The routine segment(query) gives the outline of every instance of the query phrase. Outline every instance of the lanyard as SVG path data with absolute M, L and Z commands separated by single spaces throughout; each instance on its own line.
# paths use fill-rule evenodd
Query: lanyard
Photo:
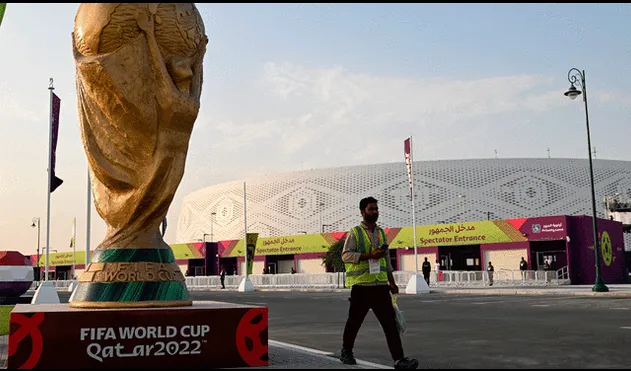
M 374 247 L 379 247 L 381 244 L 381 234 L 377 226 L 375 226 L 375 230 L 377 234 L 377 245 L 375 246 L 373 242 L 372 235 L 372 233 L 368 230 L 366 229 L 364 225 L 362 225 L 362 227 L 368 236 L 371 242 L 371 249 Z

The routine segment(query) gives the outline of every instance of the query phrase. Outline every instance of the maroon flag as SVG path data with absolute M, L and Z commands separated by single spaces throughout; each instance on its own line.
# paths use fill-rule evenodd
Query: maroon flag
M 411 143 L 411 138 L 407 138 L 404 142 L 404 147 L 405 163 L 407 168 L 407 172 L 409 181 L 410 190 L 411 194 L 413 190 L 412 169 L 412 164 Z
M 54 192 L 64 181 L 55 175 L 56 151 L 60 112 L 60 104 L 61 102 L 59 97 L 52 93 L 52 132 L 51 161 L 49 174 L 50 178 L 50 193 Z

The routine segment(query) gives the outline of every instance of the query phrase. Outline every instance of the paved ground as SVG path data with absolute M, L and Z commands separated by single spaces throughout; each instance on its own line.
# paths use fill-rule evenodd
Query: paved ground
M 402 336 L 407 355 L 417 357 L 426 368 L 631 368 L 631 298 L 559 296 L 462 295 L 433 293 L 428 296 L 401 296 L 399 301 L 408 323 L 408 331 Z M 192 293 L 195 300 L 216 300 L 263 305 L 268 305 L 270 314 L 270 326 L 269 335 L 272 339 L 338 354 L 348 306 L 347 293 L 266 292 L 241 293 L 233 292 L 209 293 Z M 381 328 L 373 315 L 369 313 L 357 341 L 355 352 L 360 359 L 384 365 L 392 365 Z
M 406 355 L 418 358 L 424 368 L 631 368 L 631 354 L 627 351 L 631 346 L 631 297 L 593 297 L 575 296 L 572 292 L 589 292 L 589 287 L 573 287 L 564 291 L 540 289 L 537 295 L 508 295 L 482 289 L 463 294 L 453 290 L 418 296 L 400 295 L 399 302 L 408 323 L 408 331 L 402 336 Z M 323 358 L 316 359 L 303 353 L 290 352 L 278 343 L 270 343 L 270 368 L 300 368 L 299 362 L 309 369 L 308 362 L 320 362 L 317 367 L 324 368 L 335 367 L 340 364 L 333 358 L 339 354 L 342 333 L 348 309 L 348 292 L 261 292 L 241 293 L 223 290 L 210 292 L 191 292 L 193 300 L 213 300 L 269 306 L 269 336 L 271 340 L 321 350 Z M 381 328 L 370 312 L 358 336 L 355 353 L 360 360 L 388 366 L 392 365 Z M 60 292 L 61 300 L 67 301 L 69 293 Z M 617 290 L 630 291 L 628 286 Z

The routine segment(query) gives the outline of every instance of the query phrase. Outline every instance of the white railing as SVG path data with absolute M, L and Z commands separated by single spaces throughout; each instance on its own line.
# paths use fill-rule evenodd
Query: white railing
M 266 275 L 254 274 L 249 276 L 254 286 L 263 289 L 345 289 L 345 272 L 337 273 L 307 273 L 285 274 L 270 274 Z M 562 285 L 570 283 L 567 266 L 555 271 L 526 271 L 499 269 L 493 273 L 493 286 L 531 286 Z M 478 271 L 442 271 L 438 273 L 433 270 L 430 274 L 430 287 L 472 287 L 489 285 L 489 277 L 488 272 Z M 220 276 L 197 276 L 195 277 L 186 277 L 187 288 L 192 291 L 202 291 L 221 288 Z M 398 286 L 404 289 L 414 271 L 394 271 L 393 275 Z M 236 289 L 244 277 L 232 275 L 225 277 L 225 289 Z M 51 280 L 50 282 L 59 290 L 67 289 L 71 285 L 72 280 Z M 30 289 L 35 289 L 38 283 L 34 281 Z

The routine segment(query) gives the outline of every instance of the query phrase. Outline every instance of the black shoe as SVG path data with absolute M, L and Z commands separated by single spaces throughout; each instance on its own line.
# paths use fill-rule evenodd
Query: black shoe
M 352 365 L 356 365 L 357 363 L 352 351 L 347 351 L 346 349 L 342 349 L 340 357 L 341 362 L 344 364 Z
M 418 365 L 418 360 L 405 357 L 396 362 L 394 368 L 397 369 L 417 369 Z

